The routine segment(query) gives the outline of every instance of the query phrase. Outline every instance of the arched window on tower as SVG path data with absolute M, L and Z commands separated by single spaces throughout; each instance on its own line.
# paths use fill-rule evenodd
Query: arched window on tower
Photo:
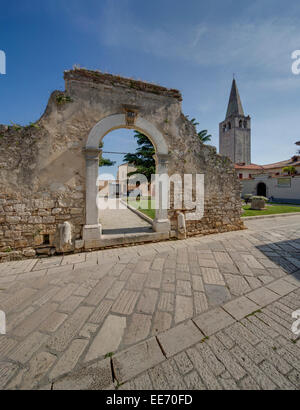
M 244 128 L 247 128 L 247 121 L 245 119 L 244 124 Z
M 227 131 L 226 130 L 226 124 L 224 124 L 223 127 L 223 132 Z
M 242 120 L 240 120 L 239 123 L 239 128 L 242 128 L 243 124 Z
M 232 127 L 231 126 L 231 122 L 230 123 L 229 121 L 228 126 L 229 131 Z

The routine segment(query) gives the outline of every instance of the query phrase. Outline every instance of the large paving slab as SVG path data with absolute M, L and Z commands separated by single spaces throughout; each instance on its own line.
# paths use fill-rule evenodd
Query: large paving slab
M 123 383 L 127 381 L 141 373 L 146 369 L 148 369 L 162 362 L 165 358 L 155 338 L 152 338 L 148 340 L 120 353 L 113 357 L 113 364 L 115 376 L 119 383 Z
M 158 335 L 157 337 L 165 355 L 168 357 L 172 356 L 190 346 L 203 339 L 204 337 L 203 333 L 196 327 L 192 321 L 187 322 L 179 325 L 163 333 Z
M 278 299 L 280 296 L 276 293 L 272 291 L 267 288 L 260 288 L 248 294 L 247 297 L 253 301 L 258 305 L 261 307 L 265 306 Z
M 89 349 L 85 358 L 86 362 L 99 358 L 117 350 L 120 344 L 124 334 L 126 326 L 126 318 L 112 315 L 109 315 L 105 321 L 99 332 L 95 337 Z
M 251 314 L 260 308 L 260 306 L 255 303 L 251 300 L 244 296 L 227 303 L 223 305 L 223 309 L 236 319 L 239 320 Z
M 197 326 L 206 336 L 210 336 L 218 331 L 223 329 L 233 323 L 234 319 L 221 308 L 217 308 L 204 313 L 196 318 L 192 319 Z

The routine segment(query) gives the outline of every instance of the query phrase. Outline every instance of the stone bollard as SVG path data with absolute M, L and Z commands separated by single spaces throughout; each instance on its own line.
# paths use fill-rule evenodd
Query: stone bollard
M 180 239 L 186 239 L 186 224 L 185 217 L 184 213 L 178 211 L 177 214 L 177 238 Z
M 59 251 L 63 251 L 70 250 L 71 247 L 72 249 L 72 225 L 68 222 L 67 221 L 62 224 L 59 224 L 58 226 L 59 240 Z

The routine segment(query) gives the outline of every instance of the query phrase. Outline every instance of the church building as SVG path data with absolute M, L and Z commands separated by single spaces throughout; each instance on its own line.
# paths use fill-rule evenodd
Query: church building
M 228 157 L 234 162 L 237 173 L 237 177 L 241 180 L 242 186 L 242 195 L 250 194 L 268 197 L 274 202 L 283 203 L 291 203 L 300 204 L 300 155 L 295 155 L 290 159 L 271 164 L 263 165 L 253 164 L 251 161 L 251 119 L 249 115 L 245 116 L 241 100 L 235 78 L 233 80 L 229 101 L 225 120 L 220 123 L 219 128 L 219 150 L 220 154 Z M 295 144 L 300 145 L 300 141 Z

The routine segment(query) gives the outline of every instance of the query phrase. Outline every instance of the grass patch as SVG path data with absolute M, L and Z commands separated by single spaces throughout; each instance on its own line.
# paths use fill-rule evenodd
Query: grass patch
M 260 310 L 257 310 L 253 312 L 246 316 L 246 318 L 252 317 L 253 316 L 257 314 L 257 313 L 261 313 L 263 312 L 259 309 Z
M 113 352 L 110 352 L 105 355 L 105 359 L 108 358 L 112 358 L 114 354 Z
M 150 198 L 140 198 L 142 199 L 138 202 L 138 208 L 134 199 L 128 198 L 127 199 L 128 204 L 141 212 L 145 215 L 149 217 L 154 220 L 155 218 L 155 200 Z
M 244 212 L 242 217 L 249 217 L 253 216 L 278 214 L 289 213 L 300 212 L 300 206 L 286 205 L 273 205 L 267 204 L 265 210 L 251 210 L 249 205 L 243 206 Z M 154 220 L 155 218 L 155 200 L 150 198 L 143 198 L 138 202 L 139 206 L 137 207 L 134 199 L 128 198 L 127 199 L 128 204 L 135 208 L 147 216 Z
M 281 214 L 286 213 L 300 212 L 300 207 L 298 206 L 286 205 L 273 205 L 267 204 L 266 207 L 268 209 L 262 210 L 252 210 L 250 209 L 251 205 L 242 206 L 245 211 L 242 216 L 243 217 L 247 217 L 263 215 Z

